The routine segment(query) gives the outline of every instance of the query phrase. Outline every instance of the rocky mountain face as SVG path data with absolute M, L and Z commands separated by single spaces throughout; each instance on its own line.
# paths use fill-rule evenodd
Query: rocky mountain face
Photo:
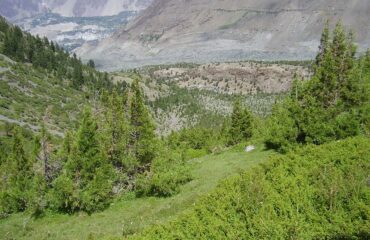
M 46 12 L 50 12 L 58 14 L 64 17 L 85 17 L 108 16 L 116 15 L 124 11 L 139 11 L 145 9 L 151 2 L 151 0 L 0 0 L 0 14 L 11 20 L 19 19 Z
M 198 62 L 223 61 L 244 59 L 265 60 L 275 60 L 279 59 L 292 60 L 310 59 L 316 54 L 321 32 L 326 21 L 330 20 L 332 24 L 341 19 L 346 27 L 354 30 L 361 51 L 370 46 L 370 0 L 226 0 L 155 0 L 152 4 L 137 18 L 110 38 L 104 40 L 97 44 L 89 44 L 84 46 L 76 51 L 85 59 L 95 59 L 101 68 L 111 70 L 135 67 L 144 65 L 179 62 Z
M 28 17 L 41 12 L 43 11 L 42 6 L 42 2 L 39 0 L 1 0 L 0 3 L 0 15 L 12 20 L 25 17 Z
M 125 25 L 139 14 L 143 10 L 149 6 L 152 0 L 0 0 L 0 14 L 4 16 L 9 20 L 35 35 L 45 36 L 52 40 L 57 42 L 70 51 L 86 43 L 94 42 L 105 38 L 112 35 L 117 29 Z
M 151 0 L 46 0 L 45 3 L 52 11 L 52 12 L 60 14 L 61 16 L 70 17 L 82 17 L 105 16 L 111 16 L 116 15 L 124 11 L 139 11 L 145 9 L 151 2 Z

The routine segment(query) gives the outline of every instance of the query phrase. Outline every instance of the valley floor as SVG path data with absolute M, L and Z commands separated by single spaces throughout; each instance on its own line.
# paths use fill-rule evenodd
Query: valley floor
M 59 239 L 116 238 L 120 237 L 124 234 L 136 233 L 151 225 L 168 221 L 174 219 L 180 213 L 194 205 L 199 197 L 206 194 L 216 187 L 221 180 L 241 172 L 258 164 L 266 161 L 272 152 L 264 150 L 262 145 L 257 147 L 253 152 L 247 153 L 240 149 L 235 149 L 216 155 L 210 155 L 190 161 L 194 180 L 181 187 L 181 192 L 173 197 L 167 198 L 136 198 L 132 195 L 116 201 L 110 208 L 102 212 L 89 215 L 85 214 L 71 215 L 66 215 L 48 214 L 40 219 L 35 219 L 26 214 L 16 214 L 6 219 L 0 220 L 0 239 Z

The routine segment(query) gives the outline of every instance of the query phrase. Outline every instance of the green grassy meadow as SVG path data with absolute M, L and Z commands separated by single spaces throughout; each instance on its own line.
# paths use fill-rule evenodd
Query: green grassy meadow
M 117 200 L 105 211 L 88 215 L 83 213 L 74 215 L 58 214 L 46 213 L 46 216 L 36 219 L 25 213 L 15 214 L 9 218 L 0 220 L 0 239 L 56 239 L 113 239 L 134 233 L 138 233 L 145 228 L 152 225 L 166 222 L 176 218 L 178 214 L 195 205 L 200 196 L 205 195 L 212 190 L 224 179 L 237 174 L 260 163 L 267 161 L 271 151 L 265 151 L 261 144 L 253 152 L 247 153 L 243 151 L 241 147 L 232 149 L 216 155 L 209 155 L 188 161 L 192 168 L 193 181 L 181 186 L 181 192 L 173 197 L 167 198 L 157 198 L 153 197 L 137 198 L 132 194 L 126 195 Z

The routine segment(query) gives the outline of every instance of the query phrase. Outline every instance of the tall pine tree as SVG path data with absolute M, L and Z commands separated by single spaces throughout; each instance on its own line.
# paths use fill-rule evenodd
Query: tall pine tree
M 130 131 L 129 118 L 128 114 L 126 110 L 126 103 L 124 97 L 120 97 L 115 89 L 111 94 L 111 95 L 107 97 L 105 110 L 105 114 L 103 126 L 105 142 L 107 154 L 110 161 L 115 167 L 117 169 L 123 171 L 128 170 L 132 168 L 133 160 L 128 151 L 129 135 Z
M 330 35 L 328 25 L 324 30 L 319 51 L 314 68 L 314 74 L 310 80 L 304 83 L 300 84 L 295 83 L 294 87 L 288 99 L 284 102 L 282 106 L 287 113 L 283 117 L 277 110 L 282 108 L 275 108 L 271 118 L 280 117 L 279 122 L 291 124 L 291 128 L 295 131 L 289 131 L 289 126 L 282 125 L 278 132 L 275 127 L 270 129 L 270 134 L 267 142 L 273 143 L 280 149 L 288 149 L 287 145 L 303 144 L 308 143 L 321 144 L 333 140 L 358 135 L 361 131 L 365 111 L 363 106 L 367 106 L 367 96 L 363 72 L 363 61 L 356 60 L 356 47 L 353 42 L 353 34 L 345 31 L 341 22 L 338 22 Z
M 99 142 L 98 127 L 96 122 L 93 117 L 90 109 L 85 109 L 79 130 L 76 135 L 76 139 L 61 176 L 57 178 L 54 184 L 54 201 L 55 207 L 61 210 L 71 212 L 82 210 L 89 212 L 99 210 L 107 206 L 112 196 L 112 189 L 115 176 L 113 169 Z
M 34 173 L 32 168 L 34 163 L 25 149 L 25 141 L 20 128 L 16 127 L 13 131 L 13 134 L 11 146 L 11 151 L 5 164 L 7 172 L 6 177 L 2 179 L 2 190 L 0 196 L 0 208 L 1 214 L 27 210 L 26 209 L 29 207 L 33 197 L 34 197 L 32 189 L 33 189 Z
M 145 105 L 143 95 L 138 80 L 135 80 L 131 87 L 131 95 L 130 116 L 131 130 L 129 144 L 129 148 L 134 154 L 138 160 L 142 164 L 146 164 L 151 162 L 154 158 L 156 154 L 156 145 L 155 128 L 154 124 L 151 119 L 149 112 Z
M 233 110 L 231 118 L 231 124 L 229 132 L 229 143 L 231 144 L 235 144 L 239 143 L 244 140 L 247 140 L 251 138 L 253 133 L 253 117 L 251 113 L 247 108 L 243 108 L 241 105 L 240 99 L 237 99 L 234 103 Z

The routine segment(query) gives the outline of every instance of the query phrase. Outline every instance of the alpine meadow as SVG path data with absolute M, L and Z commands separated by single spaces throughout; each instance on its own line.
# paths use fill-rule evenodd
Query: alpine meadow
M 293 239 L 370 240 L 370 4 L 367 0 L 350 1 L 230 0 L 227 4 L 223 1 L 125 0 L 91 1 L 82 6 L 78 1 L 23 0 L 0 2 L 0 68 L 0 239 L 112 240 L 125 239 L 171 240 L 214 239 Z

